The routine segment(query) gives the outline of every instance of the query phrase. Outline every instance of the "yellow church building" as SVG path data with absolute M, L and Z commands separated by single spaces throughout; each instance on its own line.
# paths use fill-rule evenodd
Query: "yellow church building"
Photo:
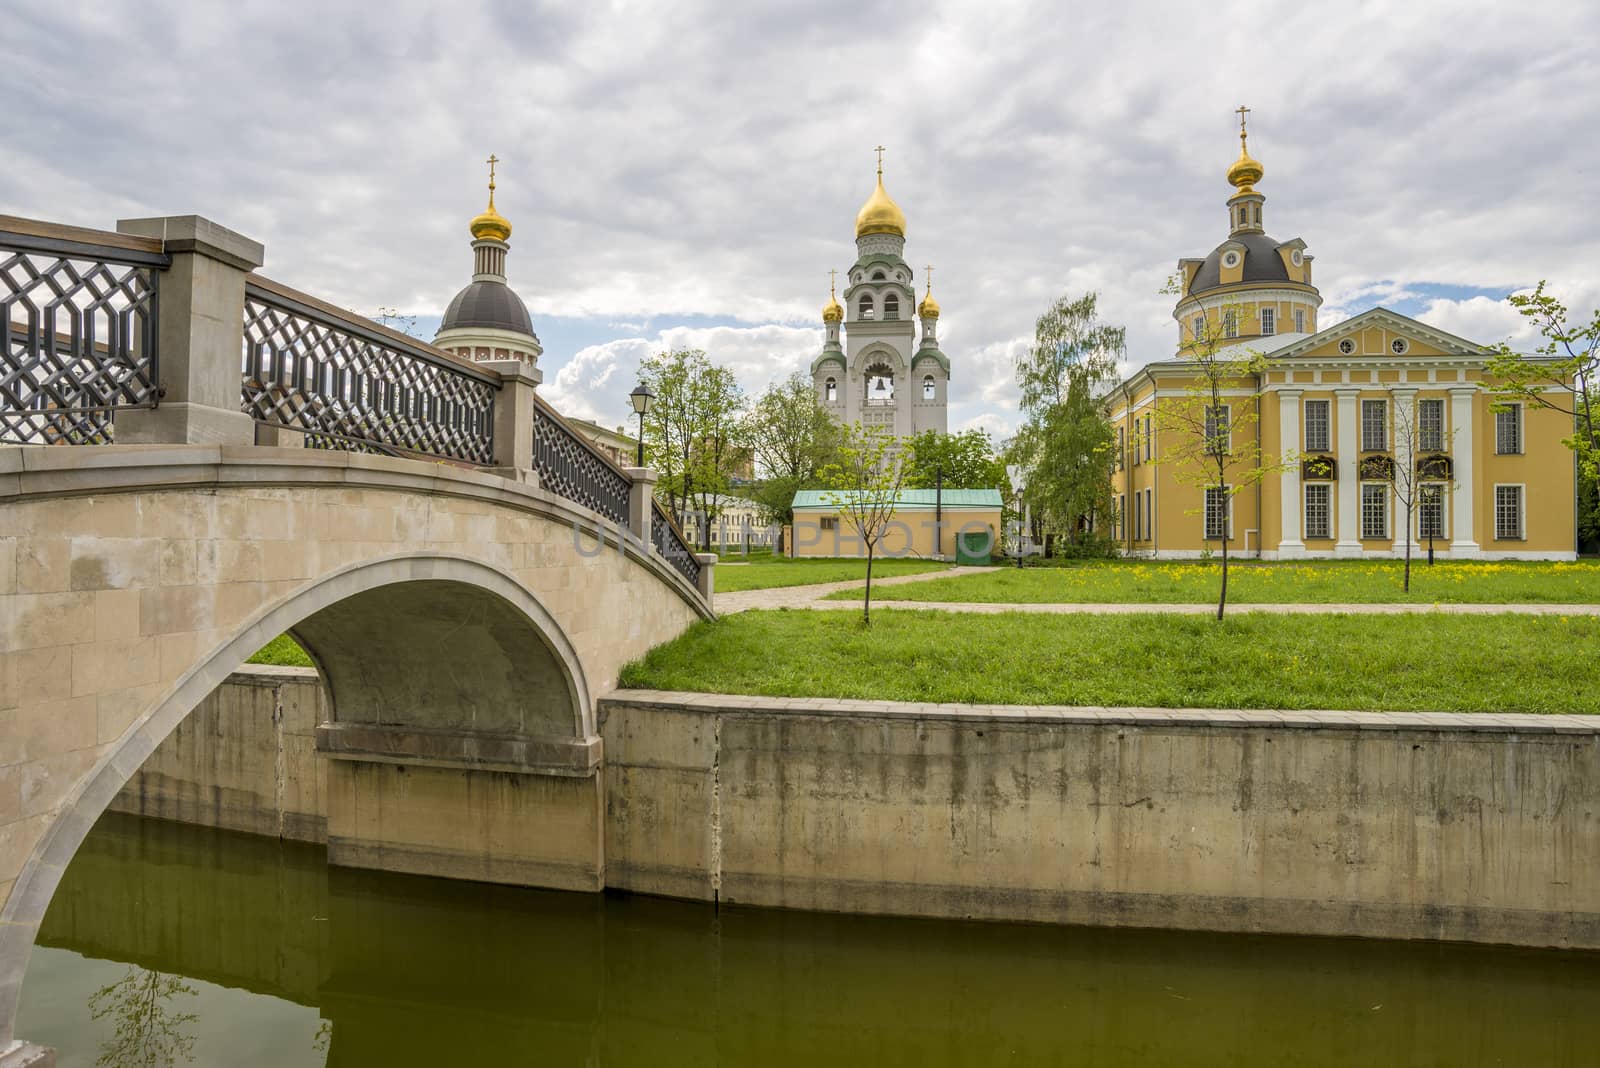
M 1573 432 L 1570 416 L 1522 403 L 1505 404 L 1486 389 L 1491 349 L 1378 306 L 1320 331 L 1316 320 L 1321 301 L 1304 240 L 1276 241 L 1263 230 L 1262 165 L 1249 155 L 1241 108 L 1241 157 L 1228 169 L 1230 236 L 1203 259 L 1179 260 L 1181 294 L 1175 307 L 1179 358 L 1148 363 L 1107 395 L 1118 451 L 1113 478 L 1113 534 L 1125 554 L 1162 558 L 1193 558 L 1221 549 L 1266 559 L 1400 556 L 1410 535 L 1414 553 L 1430 542 L 1444 558 L 1571 560 L 1576 558 L 1576 469 L 1573 454 L 1561 441 Z M 1249 405 L 1254 420 L 1219 413 L 1222 421 L 1259 438 L 1264 459 L 1285 466 L 1232 496 L 1181 481 L 1173 464 L 1159 462 L 1176 429 L 1162 429 L 1162 409 L 1183 395 L 1194 371 L 1182 354 L 1197 345 L 1237 346 L 1261 354 L 1268 368 L 1224 395 L 1223 406 Z M 1420 473 L 1408 531 L 1403 500 L 1388 476 L 1388 464 Z

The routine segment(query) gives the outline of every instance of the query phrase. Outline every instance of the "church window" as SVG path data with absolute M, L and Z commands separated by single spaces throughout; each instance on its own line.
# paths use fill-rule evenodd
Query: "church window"
M 873 273 L 872 277 L 874 281 L 882 281 L 886 279 L 885 271 L 879 270 Z
M 1144 453 L 1146 461 L 1153 459 L 1153 416 L 1147 415 L 1144 420 Z
M 1273 308 L 1262 308 L 1260 311 L 1260 317 L 1261 335 L 1275 335 L 1275 324 L 1276 310 Z
M 934 401 L 936 398 L 936 383 L 933 376 L 927 374 L 923 381 L 923 399 L 926 401 Z
M 1418 535 L 1419 539 L 1442 538 L 1446 537 L 1444 514 L 1444 483 L 1426 483 L 1421 488 L 1418 515 Z
M 1305 333 L 1305 313 L 1303 309 L 1296 309 L 1294 313 L 1295 333 Z
M 1496 453 L 1504 455 L 1522 453 L 1521 404 L 1513 403 L 1505 405 L 1505 410 L 1495 412 Z
M 1221 540 L 1228 536 L 1231 523 L 1231 502 L 1226 487 L 1213 487 L 1205 488 L 1204 517 L 1204 539 L 1209 540 Z
M 1384 452 L 1387 448 L 1387 402 L 1383 400 L 1363 400 L 1361 405 L 1362 411 L 1362 450 Z
M 859 318 L 863 320 L 870 320 L 874 319 L 874 303 L 870 295 L 864 295 L 860 300 L 858 307 L 859 311 Z
M 1126 427 L 1117 427 L 1117 452 L 1114 462 L 1113 470 L 1118 471 L 1122 470 L 1124 466 L 1124 461 L 1126 454 Z
M 1239 252 L 1234 249 L 1230 249 L 1222 256 L 1222 266 L 1226 268 L 1231 269 L 1238 267 L 1241 262 L 1241 257 Z
M 1495 527 L 1495 536 L 1497 540 L 1519 540 L 1525 537 L 1523 511 L 1523 487 L 1519 485 L 1496 485 L 1494 489 Z
M 1213 407 L 1208 407 L 1205 414 L 1205 434 L 1207 442 L 1206 452 L 1213 455 L 1231 452 L 1231 434 L 1230 429 L 1231 405 L 1218 405 Z
M 1354 354 L 1356 350 L 1356 342 L 1350 338 L 1345 338 L 1338 343 L 1338 349 L 1341 354 L 1348 355 Z
M 1223 315 L 1223 328 L 1224 337 L 1230 339 L 1238 337 L 1238 313 L 1236 309 L 1226 309 Z
M 884 317 L 885 320 L 897 320 L 899 307 L 897 294 L 890 293 L 885 296 L 883 305 Z
M 1326 482 L 1311 482 L 1304 485 L 1305 515 L 1305 537 L 1323 539 L 1331 537 L 1331 484 Z
M 1205 317 L 1203 314 L 1194 316 L 1192 327 L 1192 338 L 1197 342 L 1203 339 L 1205 332 Z
M 1419 438 L 1418 446 L 1422 451 L 1439 452 L 1444 450 L 1444 400 L 1435 398 L 1419 400 L 1419 412 L 1418 416 Z
M 1307 452 L 1327 451 L 1331 448 L 1330 433 L 1330 402 L 1326 400 L 1306 400 L 1304 406 L 1304 447 Z
M 837 402 L 837 383 L 835 379 L 830 377 L 826 380 L 824 389 L 826 403 L 833 404 Z
M 1388 537 L 1388 501 L 1389 487 L 1387 483 L 1363 483 L 1361 487 L 1361 538 L 1366 539 L 1383 539 Z
M 1403 338 L 1396 338 L 1391 343 L 1391 349 L 1397 355 L 1403 355 L 1409 350 L 1409 342 Z
M 1134 528 L 1136 540 L 1143 540 L 1142 494 L 1143 493 L 1136 493 L 1134 499 Z

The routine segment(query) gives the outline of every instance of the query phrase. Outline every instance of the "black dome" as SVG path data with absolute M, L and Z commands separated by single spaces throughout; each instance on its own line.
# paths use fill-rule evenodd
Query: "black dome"
M 461 327 L 492 328 L 533 335 L 531 320 L 526 307 L 520 297 L 505 284 L 492 281 L 474 281 L 458 293 L 450 303 L 443 317 L 440 328 L 444 330 Z
M 1259 233 L 1247 233 L 1234 236 L 1225 244 L 1212 251 L 1201 264 L 1189 286 L 1190 296 L 1221 286 L 1221 259 L 1227 244 L 1238 244 L 1244 246 L 1244 259 L 1242 273 L 1242 282 L 1290 282 L 1288 271 L 1278 250 L 1279 244 L 1274 238 Z

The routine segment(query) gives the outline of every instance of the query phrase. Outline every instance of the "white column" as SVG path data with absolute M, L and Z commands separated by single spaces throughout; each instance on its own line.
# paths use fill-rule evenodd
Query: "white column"
M 1336 556 L 1361 556 L 1362 548 L 1359 538 L 1359 465 L 1358 388 L 1339 388 L 1334 390 L 1336 397 L 1336 408 L 1337 520 L 1337 541 L 1334 548 Z
M 1280 559 L 1304 556 L 1305 548 L 1301 535 L 1301 518 L 1303 513 L 1299 456 L 1301 436 L 1300 427 L 1300 412 L 1302 391 L 1298 389 L 1278 390 L 1280 408 L 1279 423 L 1279 451 L 1282 458 L 1293 458 L 1293 462 L 1284 468 L 1281 474 L 1281 530 L 1277 553 Z
M 1397 468 L 1409 472 L 1407 484 L 1412 487 L 1412 511 L 1408 525 L 1404 504 L 1397 499 L 1392 501 L 1395 522 L 1391 528 L 1397 535 L 1393 540 L 1393 550 L 1403 556 L 1407 542 L 1411 543 L 1413 556 L 1420 547 L 1415 540 L 1416 511 L 1419 501 L 1415 468 L 1416 400 L 1417 389 L 1406 387 L 1393 387 L 1390 391 L 1391 424 L 1394 438 L 1394 457 Z
M 1453 467 L 1451 557 L 1459 558 L 1479 555 L 1480 547 L 1475 537 L 1474 524 L 1475 488 L 1473 421 L 1474 398 L 1477 391 L 1475 386 L 1450 388 L 1451 406 L 1451 435 L 1449 443 Z

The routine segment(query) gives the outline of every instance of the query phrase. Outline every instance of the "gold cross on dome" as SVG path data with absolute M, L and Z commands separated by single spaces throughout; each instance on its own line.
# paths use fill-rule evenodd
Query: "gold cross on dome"
M 1235 110 L 1240 117 L 1241 132 L 1244 132 L 1246 128 L 1246 118 L 1251 109 L 1243 105 Z
M 883 153 L 886 151 L 885 146 L 880 145 L 875 148 L 877 155 L 877 173 L 881 178 L 882 172 Z
M 925 265 L 927 291 L 931 294 L 931 282 L 934 269 L 932 264 Z
M 495 169 L 496 165 L 499 161 L 495 154 L 492 154 L 486 161 L 490 168 L 489 187 L 492 192 L 495 188 Z
M 836 277 L 838 273 L 836 269 L 830 269 L 830 295 L 834 295 L 836 288 Z

